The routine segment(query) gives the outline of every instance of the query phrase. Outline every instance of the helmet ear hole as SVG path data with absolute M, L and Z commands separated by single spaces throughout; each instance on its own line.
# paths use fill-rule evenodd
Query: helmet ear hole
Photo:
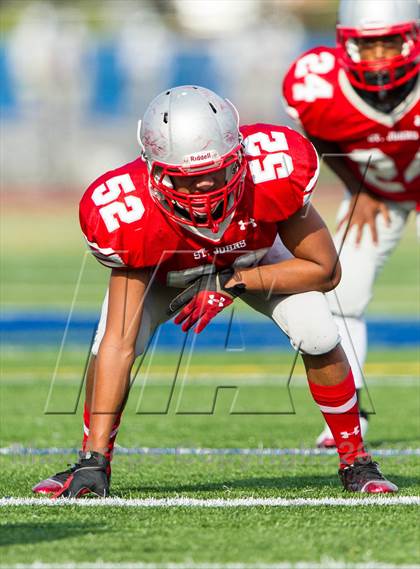
M 409 42 L 404 42 L 401 50 L 401 54 L 404 58 L 405 57 L 409 56 L 410 52 L 410 47 Z
M 359 63 L 361 61 L 359 48 L 355 40 L 348 40 L 346 43 L 346 49 L 349 56 L 355 63 Z

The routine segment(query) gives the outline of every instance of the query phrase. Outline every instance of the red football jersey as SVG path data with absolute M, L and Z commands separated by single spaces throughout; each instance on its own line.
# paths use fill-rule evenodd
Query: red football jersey
M 106 266 L 135 268 L 158 267 L 157 275 L 160 281 L 169 284 L 176 282 L 167 278 L 168 272 L 181 271 L 201 265 L 214 263 L 219 269 L 231 266 L 239 257 L 251 254 L 251 261 L 260 259 L 274 242 L 277 232 L 277 223 L 288 218 L 302 207 L 308 200 L 318 177 L 319 168 L 317 155 L 313 145 L 304 137 L 289 127 L 261 124 L 241 126 L 247 164 L 243 195 L 233 215 L 222 223 L 217 234 L 180 225 L 167 217 L 156 205 L 150 195 L 148 184 L 149 177 L 146 165 L 140 158 L 100 177 L 87 189 L 80 203 L 80 219 L 81 227 L 93 254 Z
M 384 113 L 376 110 L 362 99 L 349 82 L 346 72 L 338 65 L 336 54 L 336 50 L 328 47 L 318 47 L 307 52 L 292 65 L 285 77 L 283 85 L 283 91 L 290 115 L 300 122 L 308 135 L 337 143 L 345 157 L 346 162 L 359 180 L 364 179 L 367 189 L 387 199 L 396 201 L 413 200 L 420 201 L 420 172 L 419 129 L 420 125 L 419 80 L 416 86 L 402 103 L 389 113 Z

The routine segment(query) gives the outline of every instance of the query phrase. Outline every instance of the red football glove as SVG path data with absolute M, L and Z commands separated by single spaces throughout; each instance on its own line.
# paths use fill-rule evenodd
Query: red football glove
M 221 293 L 206 291 L 201 291 L 184 307 L 174 320 L 175 324 L 182 324 L 182 329 L 185 333 L 198 322 L 194 330 L 198 335 L 216 315 L 233 302 L 233 298 L 229 295 Z
M 168 314 L 172 315 L 181 310 L 174 320 L 175 324 L 182 324 L 182 329 L 185 333 L 198 322 L 194 330 L 195 333 L 200 333 L 215 316 L 225 308 L 233 303 L 234 298 L 245 292 L 245 285 L 240 284 L 233 287 L 225 288 L 225 284 L 229 281 L 234 272 L 233 269 L 226 269 L 217 273 L 207 274 L 202 276 L 195 280 L 192 284 L 173 299 L 168 308 Z

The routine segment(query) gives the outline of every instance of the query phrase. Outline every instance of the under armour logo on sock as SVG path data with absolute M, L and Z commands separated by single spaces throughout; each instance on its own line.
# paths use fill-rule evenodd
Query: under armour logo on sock
M 353 431 L 349 432 L 346 431 L 340 432 L 340 434 L 343 439 L 347 439 L 352 435 L 357 435 L 360 433 L 360 429 L 359 426 L 356 426 Z

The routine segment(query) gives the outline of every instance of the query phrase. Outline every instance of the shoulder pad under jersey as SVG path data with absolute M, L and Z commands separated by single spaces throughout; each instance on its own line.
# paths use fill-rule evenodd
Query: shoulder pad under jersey
M 311 136 L 322 138 L 328 140 L 336 140 L 339 131 L 340 105 L 337 100 L 338 88 L 338 75 L 339 67 L 337 63 L 336 49 L 328 47 L 317 47 L 306 52 L 293 63 L 285 76 L 283 83 L 283 96 L 285 100 L 287 112 L 292 118 L 302 125 L 303 129 Z
M 160 251 L 149 246 L 150 237 L 149 232 L 145 230 L 147 226 L 153 226 L 152 216 L 156 214 L 156 208 L 151 204 L 151 200 L 147 186 L 148 175 L 146 166 L 140 158 L 121 167 L 106 173 L 91 184 L 84 194 L 80 202 L 79 215 L 81 228 L 92 253 L 100 262 L 108 267 L 115 268 L 125 267 L 140 268 L 154 266 L 159 260 Z
M 288 218 L 301 208 L 308 202 L 319 175 L 319 163 L 316 150 L 309 140 L 296 131 L 286 126 L 259 123 L 241 127 L 247 163 L 247 171 L 245 183 L 254 190 L 254 212 L 264 221 L 277 222 Z

